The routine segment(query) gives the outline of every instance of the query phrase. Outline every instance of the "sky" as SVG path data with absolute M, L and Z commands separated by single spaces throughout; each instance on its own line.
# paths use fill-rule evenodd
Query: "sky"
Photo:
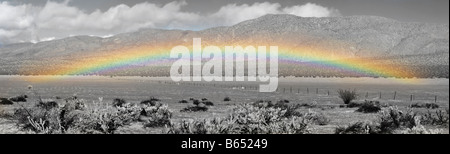
M 305 17 L 323 17 L 344 16 L 365 15 L 380 16 L 406 22 L 420 22 L 449 24 L 449 0 L 55 0 L 51 1 L 45 0 L 0 0 L 0 45 L 5 44 L 24 42 L 36 42 L 45 41 L 78 35 L 86 35 L 106 37 L 120 33 L 131 32 L 144 28 L 178 29 L 189 30 L 198 30 L 218 26 L 230 26 L 246 20 L 253 19 L 268 14 L 290 14 Z

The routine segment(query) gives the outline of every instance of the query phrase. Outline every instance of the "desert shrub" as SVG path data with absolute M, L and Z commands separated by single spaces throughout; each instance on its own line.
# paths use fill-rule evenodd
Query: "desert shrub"
M 231 101 L 231 98 L 227 96 L 227 97 L 224 98 L 225 103 L 226 102 Z
M 314 123 L 314 124 L 323 126 L 324 125 L 328 125 L 331 120 L 322 113 L 318 112 L 315 112 L 310 110 L 310 111 L 304 114 L 303 117 L 308 120 L 312 123 Z
M 112 134 L 120 127 L 131 124 L 133 122 L 142 121 L 145 127 L 156 127 L 163 126 L 170 123 L 170 119 L 172 116 L 172 112 L 168 109 L 167 105 L 159 105 L 155 106 L 145 105 L 142 107 L 137 105 L 129 104 L 129 103 L 117 108 L 107 107 L 91 108 L 89 114 L 90 118 L 83 121 L 81 129 L 83 133 L 97 133 Z
M 99 134 L 112 134 L 120 127 L 145 119 L 144 124 L 152 127 L 161 126 L 170 123 L 170 119 L 172 115 L 167 106 L 140 106 L 127 103 L 116 106 L 94 102 L 89 107 L 85 105 L 83 100 L 72 100 L 65 103 L 62 107 L 51 105 L 46 105 L 51 103 L 41 101 L 29 108 L 23 107 L 15 110 L 14 116 L 18 121 L 19 126 L 22 128 L 34 131 L 37 133 L 66 133 Z
M 215 118 L 211 120 L 204 120 L 188 121 L 184 120 L 179 123 L 174 125 L 170 125 L 170 127 L 163 133 L 174 134 L 228 134 L 234 130 L 233 126 L 234 125 L 230 124 L 234 122 L 229 122 L 224 119 Z
M 426 103 L 425 106 L 426 108 L 431 109 L 435 109 L 439 108 L 439 105 L 438 105 L 434 103 Z
M 144 126 L 147 127 L 158 127 L 172 124 L 170 120 L 172 116 L 172 112 L 169 109 L 167 105 L 163 105 L 161 106 L 149 106 L 142 108 L 141 116 L 140 120 L 144 122 Z
M 146 105 L 155 106 L 159 104 L 157 103 L 161 101 L 161 100 L 157 98 L 153 97 L 150 97 L 152 98 L 142 101 L 141 100 L 141 104 Z
M 214 106 L 214 103 L 210 102 L 212 101 L 206 100 L 207 101 L 203 101 L 201 102 L 207 106 Z
M 195 99 L 193 100 L 192 100 L 194 105 L 199 105 L 200 103 L 200 101 L 196 99 Z
M 59 109 L 59 114 L 60 124 L 63 129 L 63 131 L 65 131 L 72 127 L 83 118 L 83 113 L 86 108 L 86 106 L 83 100 L 74 100 L 72 101 L 68 101 L 63 107 Z
M 205 106 L 203 105 L 197 105 L 193 106 L 189 106 L 179 111 L 182 112 L 205 112 L 209 109 Z
M 59 133 L 63 132 L 63 128 L 61 125 L 60 112 L 58 104 L 54 105 L 52 101 L 48 102 L 41 101 L 34 106 L 28 108 L 22 107 L 14 111 L 14 117 L 17 121 L 17 124 L 22 128 L 27 130 L 31 130 L 37 133 Z
M 349 108 L 358 108 L 363 105 L 361 103 L 351 102 L 349 104 L 348 103 L 346 107 Z
M 114 98 L 112 105 L 115 107 L 121 107 L 125 104 L 127 103 L 124 99 L 116 98 L 115 100 Z
M 103 104 L 101 103 L 94 103 L 83 112 L 79 115 L 81 120 L 76 123 L 72 128 L 72 132 L 73 131 L 85 134 L 113 134 L 118 128 L 139 120 L 139 118 L 141 111 L 141 107 L 129 103 L 123 104 L 120 106 L 111 106 L 107 104 Z
M 255 102 L 254 101 L 253 106 L 257 107 L 261 107 L 262 109 L 262 107 L 266 108 L 268 107 L 272 107 L 276 104 L 271 103 L 273 102 L 269 100 L 259 100 Z
M 379 101 L 364 101 L 366 102 L 362 103 L 360 107 L 356 110 L 357 112 L 368 113 L 376 113 L 380 111 L 381 110 L 381 106 Z
M 316 104 L 305 103 L 301 103 L 303 104 L 299 104 L 299 107 L 312 108 L 318 107 L 317 106 Z
M 123 125 L 122 121 L 120 121 L 120 116 L 116 109 L 112 108 L 107 108 L 103 109 L 97 110 L 92 110 L 86 114 L 86 115 L 82 121 L 77 125 L 77 129 L 79 129 L 81 133 L 90 134 L 113 134 L 115 130 L 117 130 L 120 126 L 124 126 Z
M 291 120 L 286 121 L 286 110 L 279 108 L 262 108 L 247 104 L 242 104 L 244 105 L 239 105 L 234 108 L 231 115 L 230 114 L 229 119 L 235 119 L 235 123 L 239 125 L 238 127 L 241 133 L 246 134 L 265 134 L 269 133 L 293 134 L 298 134 L 309 133 L 309 121 L 302 117 L 298 117 L 294 116 L 290 118 Z
M 27 102 L 27 100 L 28 96 L 26 95 L 21 95 L 19 96 L 13 97 L 9 99 L 10 101 L 15 102 Z
M 123 125 L 128 125 L 132 123 L 133 122 L 139 121 L 140 117 L 143 115 L 147 116 L 150 113 L 145 112 L 144 107 L 143 107 L 133 104 L 128 103 L 123 106 L 124 107 L 119 107 L 117 108 L 118 120 L 122 122 Z
M 405 112 L 404 112 L 400 110 L 396 107 L 389 107 L 389 108 L 380 112 L 380 119 L 379 117 L 380 129 L 381 133 L 385 133 L 389 134 L 394 132 L 396 129 L 411 128 L 412 128 L 418 125 L 418 123 L 416 123 L 418 118 L 420 117 L 410 109 L 409 109 Z
M 436 110 L 435 112 L 431 112 L 430 110 L 421 117 L 421 120 L 423 124 L 434 125 L 442 125 L 448 127 L 449 125 L 449 110 L 447 109 L 445 110 Z
M 208 101 L 208 99 L 207 98 L 203 98 L 200 100 L 204 101 Z
M 281 109 L 286 111 L 284 115 L 284 117 L 290 118 L 291 117 L 295 117 L 293 116 L 300 117 L 304 115 L 297 110 L 300 108 L 300 105 L 290 105 L 285 108 L 281 108 Z
M 183 104 L 190 103 L 188 101 L 183 99 L 184 100 L 179 101 L 179 103 Z
M 434 103 L 426 103 L 424 104 L 416 103 L 409 106 L 412 108 L 423 108 L 432 109 L 436 109 L 440 107 L 440 106 Z
M 290 105 L 289 105 L 283 101 L 278 101 L 278 102 L 272 105 L 273 104 L 269 104 L 268 108 L 269 107 L 284 109 L 288 108 Z
M 358 122 L 345 127 L 340 127 L 336 128 L 335 133 L 338 134 L 391 134 L 395 133 L 406 134 L 435 134 L 443 132 L 440 130 L 426 129 L 421 123 L 423 122 L 428 123 L 432 123 L 432 120 L 427 120 L 438 117 L 430 112 L 429 111 L 428 115 L 423 116 L 419 116 L 410 109 L 406 111 L 402 111 L 395 107 L 390 107 L 380 112 L 379 113 L 379 119 L 374 123 Z M 440 114 L 445 112 L 441 111 L 441 112 L 437 111 L 436 114 Z M 434 116 L 430 118 L 427 117 Z M 448 112 L 447 115 L 448 118 Z
M 341 127 L 337 127 L 335 130 L 335 134 L 378 134 L 379 132 L 378 127 L 370 123 L 366 122 L 358 122 L 354 123 L 349 125 L 350 126 Z
M 413 104 L 412 104 L 408 107 L 415 108 L 422 108 L 423 106 L 419 103 L 415 103 Z
M 72 96 L 64 99 L 66 102 L 76 100 L 79 98 L 76 96 Z M 56 98 L 58 98 L 57 96 Z
M 0 98 L 0 105 L 11 105 L 14 103 L 6 98 Z
M 276 103 L 290 103 L 290 101 L 285 99 L 281 100 L 280 100 Z
M 417 126 L 416 126 L 412 128 L 407 128 L 407 129 L 400 132 L 400 134 L 442 134 L 443 130 L 437 129 L 428 129 L 423 126 L 424 125 L 419 125 Z
M 86 107 L 83 100 L 77 100 L 69 101 L 61 107 L 55 102 L 50 100 L 46 101 L 45 100 L 41 100 L 31 107 L 26 107 L 22 106 L 14 111 L 14 118 L 18 121 L 18 125 L 22 128 L 26 130 L 30 130 L 39 133 L 51 134 L 54 133 L 65 133 L 70 128 L 75 127 L 76 124 L 82 120 L 83 111 Z
M 38 104 L 35 106 L 49 110 L 54 108 L 58 108 L 59 106 L 60 105 L 56 102 L 52 100 L 39 100 Z
M 294 105 L 289 105 L 283 101 L 278 101 L 277 103 L 273 104 L 272 101 L 266 100 L 267 101 L 261 100 L 252 103 L 252 106 L 260 108 L 275 108 L 280 109 L 285 111 L 285 114 L 282 116 L 289 118 L 289 117 L 298 116 L 298 117 L 304 115 L 297 111 L 303 105 L 298 104 Z
M 338 89 L 339 98 L 341 98 L 343 100 L 344 104 L 348 104 L 350 103 L 357 98 L 357 95 L 355 91 L 345 90 L 340 89 L 339 91 Z
M 232 117 L 236 117 L 237 121 L 237 123 L 242 124 L 247 124 L 264 123 L 268 123 L 280 121 L 284 116 L 286 111 L 279 108 L 261 108 L 246 104 L 241 104 L 243 105 L 237 105 L 233 110 L 231 115 Z
M 284 116 L 285 111 L 278 108 L 265 108 L 247 104 L 243 104 L 235 107 L 230 115 L 222 120 L 217 118 L 213 119 L 198 120 L 187 122 L 189 121 L 183 121 L 180 123 L 170 126 L 166 132 L 170 134 L 301 134 L 310 133 L 309 122 L 308 120 L 300 117 L 294 117 L 285 120 Z

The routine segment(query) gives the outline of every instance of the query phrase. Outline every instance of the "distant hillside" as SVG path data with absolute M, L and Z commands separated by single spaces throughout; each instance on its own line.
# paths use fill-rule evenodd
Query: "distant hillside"
M 449 63 L 449 25 L 418 23 L 405 23 L 381 17 L 367 16 L 334 17 L 322 18 L 304 18 L 291 15 L 267 15 L 256 19 L 246 21 L 230 27 L 220 27 L 197 31 L 145 29 L 131 33 L 126 33 L 107 38 L 80 36 L 45 42 L 35 43 L 25 43 L 5 45 L 0 47 L 0 74 L 47 74 L 43 72 L 39 72 L 39 68 L 46 67 L 54 67 L 92 57 L 93 53 L 97 56 L 110 54 L 112 50 L 124 50 L 141 46 L 158 46 L 162 44 L 169 46 L 175 46 L 181 44 L 192 45 L 192 38 L 199 37 L 204 45 L 226 44 L 265 45 L 269 43 L 273 45 L 286 46 L 290 48 L 307 48 L 308 52 L 321 51 L 331 55 L 346 55 L 350 58 L 367 58 L 368 62 L 389 65 L 393 63 L 407 67 L 414 71 L 415 77 L 448 77 Z M 108 75 L 168 76 L 170 62 L 156 66 L 143 66 L 129 67 L 124 70 L 117 70 L 99 74 Z M 280 75 L 287 76 L 293 75 L 298 76 L 349 76 L 336 70 L 323 70 L 319 68 L 301 68 L 295 65 L 280 65 Z

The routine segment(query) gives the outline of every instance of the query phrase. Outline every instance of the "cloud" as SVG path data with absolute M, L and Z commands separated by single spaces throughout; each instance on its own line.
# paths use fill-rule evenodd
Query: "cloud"
M 238 4 L 229 4 L 221 7 L 217 12 L 209 14 L 202 14 L 182 11 L 181 8 L 189 4 L 184 1 L 176 1 L 162 5 L 155 4 L 146 2 L 137 4 L 131 7 L 123 4 L 112 7 L 105 11 L 98 10 L 88 13 L 79 8 L 68 5 L 69 1 L 59 2 L 48 1 L 44 6 L 34 6 L 30 4 L 12 5 L 7 2 L 0 2 L 0 44 L 4 44 L 20 42 L 35 42 L 61 38 L 76 35 L 85 35 L 104 36 L 121 33 L 134 31 L 143 28 L 181 29 L 196 30 L 217 26 L 229 26 L 247 20 L 256 18 L 268 14 L 291 14 L 304 17 L 322 17 L 335 16 L 339 15 L 339 11 L 311 3 L 287 7 L 283 7 L 278 3 L 270 3 L 270 2 L 236 5 Z
M 236 24 L 243 21 L 260 17 L 269 14 L 290 14 L 302 17 L 322 17 L 341 16 L 338 10 L 321 6 L 313 3 L 309 3 L 302 5 L 297 5 L 289 7 L 282 8 L 279 3 L 273 3 L 265 2 L 263 3 L 255 3 L 252 5 L 245 4 L 241 5 L 231 4 L 224 6 L 217 12 L 209 16 L 210 20 L 214 21 L 215 26 L 221 26 L 225 25 L 227 26 Z
M 303 17 L 323 17 L 340 16 L 340 12 L 336 9 L 328 8 L 312 3 L 307 3 L 307 4 L 299 6 L 297 5 L 298 6 L 287 7 L 283 9 L 283 12 L 287 14 L 291 14 Z

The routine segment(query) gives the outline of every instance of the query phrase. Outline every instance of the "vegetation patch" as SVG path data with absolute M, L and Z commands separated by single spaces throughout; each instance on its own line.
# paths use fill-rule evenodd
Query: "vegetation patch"
M 323 126 L 324 125 L 328 125 L 331 120 L 322 113 L 318 112 L 310 111 L 301 116 L 303 117 L 310 121 L 310 122 L 314 124 Z
M 6 98 L 0 98 L 0 105 L 13 105 L 14 103 L 8 99 Z
M 170 119 L 172 118 L 172 113 L 169 109 L 167 105 L 164 105 L 160 106 L 149 106 L 142 108 L 140 120 L 144 122 L 144 126 L 147 127 L 159 127 L 164 126 L 172 124 L 171 123 Z
M 114 98 L 112 105 L 115 107 L 123 107 L 123 104 L 124 106 L 127 102 L 123 99 L 117 98 L 115 100 Z
M 378 134 L 379 132 L 378 127 L 370 123 L 366 122 L 357 122 L 355 123 L 348 125 L 350 126 L 341 127 L 341 126 L 335 129 L 335 134 Z
M 21 95 L 19 96 L 13 97 L 9 99 L 10 101 L 15 102 L 27 102 L 27 100 L 28 96 L 26 95 Z
M 432 109 L 436 109 L 440 107 L 440 106 L 434 103 L 426 103 L 424 104 L 416 103 L 409 106 L 412 108 L 423 108 Z
M 180 100 L 179 103 L 181 104 L 185 104 L 190 103 L 188 101 L 183 99 L 184 100 Z
M 349 105 L 348 103 L 346 107 L 349 108 L 358 108 L 362 106 L 362 103 L 350 102 Z
M 285 120 L 283 117 L 286 111 L 282 110 L 279 108 L 268 108 L 258 107 L 248 104 L 243 104 L 235 107 L 230 115 L 223 119 L 218 118 L 192 121 L 182 121 L 182 122 L 171 126 L 167 128 L 166 132 L 170 134 L 305 134 L 310 133 L 309 122 L 307 119 L 299 117 L 294 117 Z
M 346 90 L 344 90 L 340 89 L 339 91 L 338 89 L 339 98 L 341 98 L 343 100 L 344 104 L 349 104 L 354 100 L 358 97 L 357 96 L 356 91 Z
M 367 113 L 376 113 L 380 111 L 381 111 L 381 106 L 379 101 L 364 101 L 366 102 L 362 103 L 356 111 L 358 112 Z
M 155 106 L 159 104 L 157 103 L 161 101 L 161 100 L 157 98 L 153 97 L 150 97 L 152 98 L 142 101 L 141 100 L 141 104 L 146 105 Z
M 189 106 L 179 111 L 182 112 L 204 112 L 208 111 L 208 107 L 207 107 L 204 105 L 196 105 L 192 106 Z
M 109 105 L 95 102 L 91 105 L 89 107 L 85 105 L 84 100 L 68 100 L 63 106 L 55 105 L 54 101 L 41 101 L 30 107 L 21 107 L 15 110 L 14 117 L 18 122 L 19 127 L 23 129 L 45 134 L 62 134 L 66 133 L 71 134 L 113 134 L 120 127 L 139 121 L 143 123 L 145 127 L 157 127 L 166 125 L 170 125 L 170 118 L 172 117 L 172 113 L 166 105 L 152 106 L 143 105 L 143 106 L 134 105 L 130 103 Z
M 433 125 L 437 125 L 444 126 L 448 128 L 449 124 L 449 110 L 448 108 L 444 110 L 437 110 L 434 112 L 428 110 L 428 112 L 422 116 L 421 120 L 423 124 Z

